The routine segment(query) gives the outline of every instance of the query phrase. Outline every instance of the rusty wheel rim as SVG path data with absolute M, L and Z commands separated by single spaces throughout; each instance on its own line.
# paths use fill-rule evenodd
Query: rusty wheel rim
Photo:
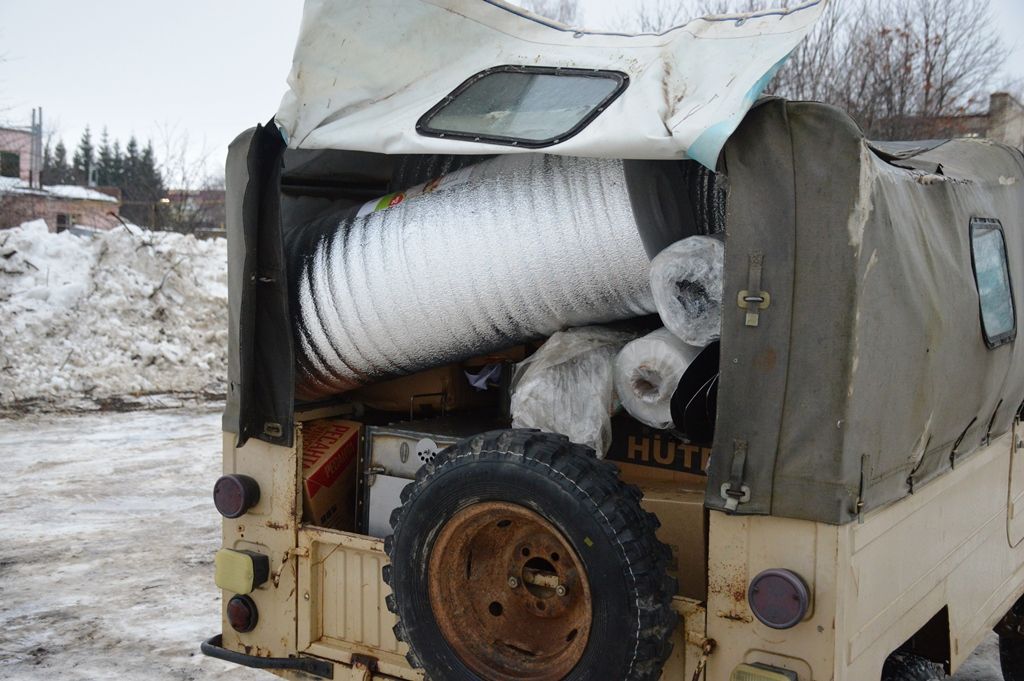
M 568 675 L 580 660 L 587 645 L 592 621 L 591 596 L 586 572 L 574 549 L 554 526 L 538 514 L 522 506 L 501 502 L 486 502 L 473 505 L 457 513 L 443 527 L 431 551 L 428 567 L 428 586 L 431 609 L 445 639 L 465 665 L 482 678 L 492 681 L 556 681 Z

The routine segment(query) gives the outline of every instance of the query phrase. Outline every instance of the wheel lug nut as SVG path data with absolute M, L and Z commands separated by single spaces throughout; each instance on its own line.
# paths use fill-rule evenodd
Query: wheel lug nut
M 509 587 L 514 589 L 519 586 L 519 580 L 514 576 L 510 576 L 507 583 Z
M 561 597 L 564 597 L 567 593 L 567 588 L 563 585 L 559 584 L 555 589 L 556 594 Z

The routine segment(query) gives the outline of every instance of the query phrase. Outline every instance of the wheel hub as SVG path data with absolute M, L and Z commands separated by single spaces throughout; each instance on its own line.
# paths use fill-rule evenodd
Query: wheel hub
M 592 621 L 591 595 L 587 576 L 574 549 L 554 526 L 537 513 L 519 505 L 501 502 L 486 502 L 473 505 L 457 513 L 443 527 L 431 552 L 428 567 L 429 599 L 434 616 L 444 636 L 464 664 L 481 677 L 495 681 L 557 681 L 568 675 L 580 660 L 587 645 Z

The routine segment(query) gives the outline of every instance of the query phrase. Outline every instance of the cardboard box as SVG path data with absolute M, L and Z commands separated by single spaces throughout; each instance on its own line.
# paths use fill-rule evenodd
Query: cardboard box
M 475 372 L 490 363 L 512 363 L 521 361 L 526 355 L 525 345 L 478 357 L 456 364 L 447 365 L 423 371 L 407 376 L 362 387 L 346 393 L 346 398 L 353 402 L 360 402 L 371 409 L 406 414 L 411 418 L 426 412 L 435 415 L 456 411 L 497 406 L 502 398 L 501 390 L 497 388 L 480 391 L 471 386 L 465 374 L 466 371 Z
M 651 428 L 624 414 L 619 414 L 612 419 L 612 440 L 610 448 L 605 458 L 616 463 L 624 480 L 636 484 L 647 482 L 673 482 L 694 486 L 706 485 L 707 469 L 711 454 L 711 447 L 683 442 L 669 432 Z
M 704 507 L 704 486 L 688 486 L 674 482 L 647 482 L 638 485 L 645 495 L 641 503 L 644 509 L 657 515 L 661 524 L 657 534 L 657 538 L 672 549 L 672 562 L 668 571 L 678 579 L 678 594 L 702 601 L 706 599 L 707 551 L 706 513 Z
M 323 419 L 304 423 L 302 427 L 302 471 L 304 520 L 317 526 L 350 531 L 355 529 L 357 463 L 360 441 L 361 423 L 337 419 Z

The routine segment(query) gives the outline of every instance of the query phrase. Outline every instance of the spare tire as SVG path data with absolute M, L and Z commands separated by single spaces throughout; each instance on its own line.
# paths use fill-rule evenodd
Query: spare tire
M 449 447 L 423 468 L 402 494 L 403 504 L 391 515 L 393 534 L 384 541 L 391 565 L 384 568 L 384 578 L 393 591 L 386 604 L 399 617 L 394 634 L 411 647 L 407 658 L 414 667 L 423 668 L 432 681 L 541 681 L 611 679 L 626 681 L 656 681 L 671 650 L 670 638 L 678 618 L 670 607 L 676 582 L 665 573 L 671 552 L 654 537 L 659 521 L 640 507 L 640 490 L 622 483 L 613 464 L 596 459 L 591 448 L 571 443 L 565 437 L 525 429 L 484 433 Z

